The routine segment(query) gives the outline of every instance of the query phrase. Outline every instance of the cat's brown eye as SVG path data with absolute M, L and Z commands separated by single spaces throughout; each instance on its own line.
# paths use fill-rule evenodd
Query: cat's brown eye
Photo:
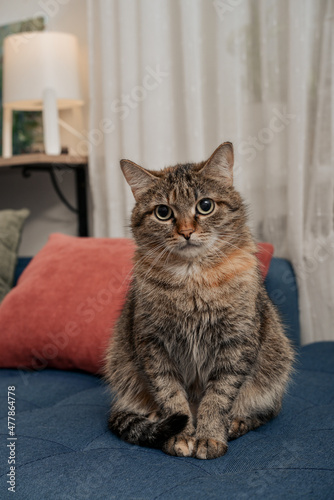
M 201 200 L 197 203 L 196 208 L 197 212 L 202 215 L 206 215 L 210 214 L 213 210 L 215 205 L 213 200 L 206 198 Z
M 171 209 L 171 208 L 166 205 L 158 205 L 155 209 L 155 215 L 159 220 L 166 221 L 170 219 L 172 217 L 173 213 Z

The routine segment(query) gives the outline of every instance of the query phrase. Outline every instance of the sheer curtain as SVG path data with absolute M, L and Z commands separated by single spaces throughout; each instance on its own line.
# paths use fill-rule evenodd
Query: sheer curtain
M 90 174 L 94 206 L 95 236 L 128 236 L 132 196 L 122 177 L 119 166 L 120 158 L 126 157 L 148 168 L 156 169 L 182 161 L 199 161 L 208 157 L 221 142 L 228 140 L 234 143 L 236 156 L 235 182 L 249 206 L 252 228 L 256 237 L 274 243 L 277 256 L 291 259 L 298 277 L 303 343 L 334 338 L 334 164 L 334 0 L 139 0 L 87 0 L 89 25 L 90 69 L 90 130 L 89 134 Z M 281 276 L 289 284 L 289 276 Z

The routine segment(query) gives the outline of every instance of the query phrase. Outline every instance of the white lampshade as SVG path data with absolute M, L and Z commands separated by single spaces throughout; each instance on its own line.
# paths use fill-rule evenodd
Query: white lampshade
M 53 89 L 56 95 L 58 109 L 63 109 L 83 104 L 79 81 L 78 58 L 78 45 L 76 37 L 71 34 L 56 32 L 28 32 L 8 36 L 4 39 L 3 54 L 3 105 L 16 110 L 43 110 L 43 93 L 45 89 Z
M 55 32 L 41 32 L 37 31 L 11 35 L 5 38 L 3 50 L 3 157 L 12 157 L 12 110 L 28 111 L 43 110 L 43 123 L 45 152 L 50 155 L 59 155 L 61 150 L 58 117 L 58 110 L 83 105 L 79 81 L 78 46 L 76 37 L 71 34 Z

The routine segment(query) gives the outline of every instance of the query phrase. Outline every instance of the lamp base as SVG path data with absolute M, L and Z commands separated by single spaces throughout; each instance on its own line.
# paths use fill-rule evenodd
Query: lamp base
M 50 88 L 46 88 L 43 93 L 43 121 L 44 139 L 44 143 L 45 151 L 47 155 L 59 155 L 61 151 L 59 128 L 58 120 L 57 97 L 54 89 Z
M 12 109 L 8 107 L 3 107 L 3 119 L 2 142 L 2 156 L 5 158 L 12 158 L 12 130 L 13 120 L 12 115 L 13 117 Z

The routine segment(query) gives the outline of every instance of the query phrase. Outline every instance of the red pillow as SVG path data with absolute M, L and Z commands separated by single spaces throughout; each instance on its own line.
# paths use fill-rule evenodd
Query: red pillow
M 59 234 L 52 234 L 44 248 L 37 254 L 22 274 L 17 285 L 5 298 L 0 307 L 0 366 L 36 369 L 51 367 L 62 369 L 80 369 L 94 373 L 100 373 L 104 355 L 113 325 L 121 310 L 130 281 L 132 268 L 132 259 L 135 246 L 131 239 L 78 238 Z M 259 257 L 268 269 L 271 247 L 261 243 Z

